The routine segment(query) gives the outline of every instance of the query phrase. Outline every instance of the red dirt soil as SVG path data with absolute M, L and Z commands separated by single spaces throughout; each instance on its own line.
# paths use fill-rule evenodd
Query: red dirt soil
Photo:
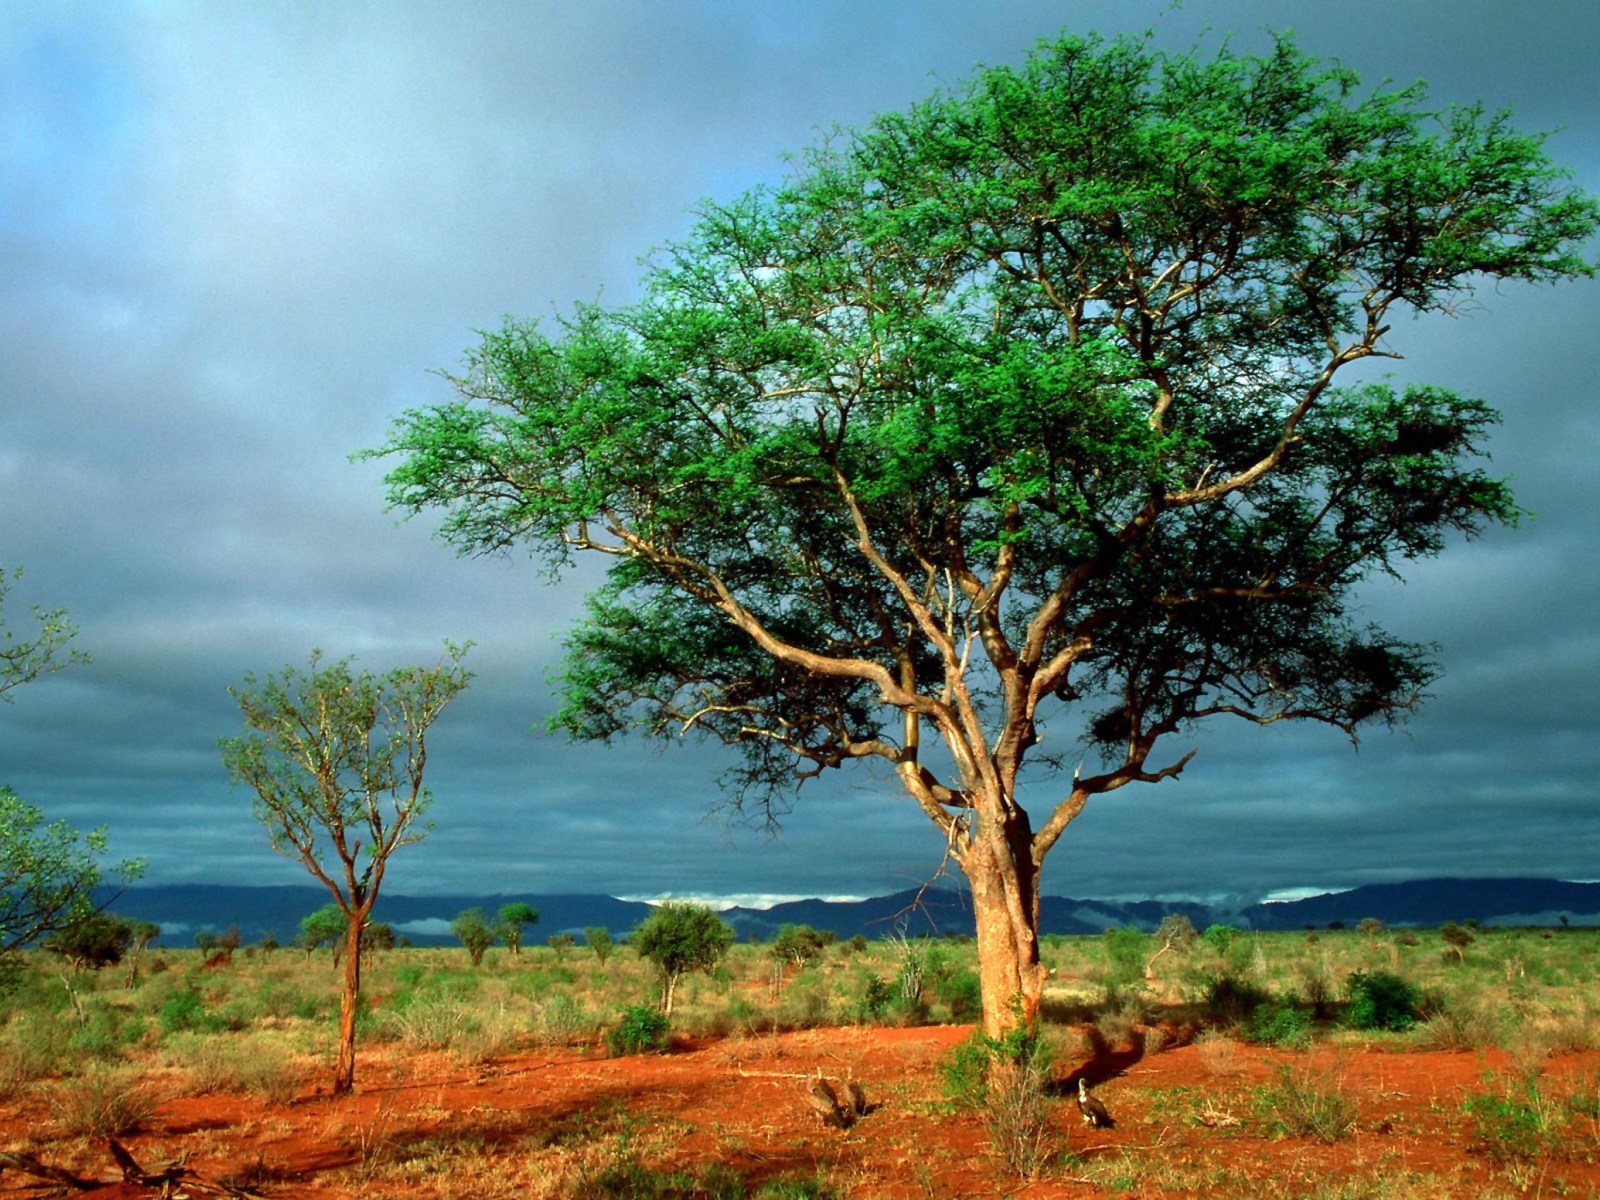
M 1069 1156 L 1038 1181 L 1019 1181 L 991 1156 L 981 1120 L 942 1108 L 937 1062 L 972 1031 L 969 1026 L 907 1029 L 846 1028 L 676 1044 L 669 1055 L 610 1058 L 573 1049 L 511 1055 L 480 1066 L 385 1045 L 359 1050 L 356 1093 L 335 1099 L 320 1084 L 281 1107 L 247 1095 L 185 1096 L 180 1075 L 147 1081 L 165 1099 L 142 1130 L 121 1140 L 147 1171 L 187 1153 L 196 1196 L 221 1194 L 202 1183 L 224 1181 L 273 1198 L 572 1196 L 585 1163 L 623 1148 L 651 1169 L 697 1171 L 719 1163 L 749 1180 L 816 1178 L 851 1198 L 999 1197 L 1080 1198 L 1122 1193 L 1144 1197 L 1224 1195 L 1242 1179 L 1262 1183 L 1261 1194 L 1296 1195 L 1331 1180 L 1409 1179 L 1415 1192 L 1464 1196 L 1517 1193 L 1534 1174 L 1544 1194 L 1600 1195 L 1600 1129 L 1593 1118 L 1576 1118 L 1555 1153 L 1544 1151 L 1533 1163 L 1494 1158 L 1461 1108 L 1466 1095 L 1486 1093 L 1485 1073 L 1519 1077 L 1503 1053 L 1389 1052 L 1346 1045 L 1297 1054 L 1226 1044 L 1222 1050 L 1185 1043 L 1148 1055 L 1137 1044 L 1056 1066 L 1054 1120 Z M 1334 1143 L 1274 1133 L 1260 1098 L 1279 1078 L 1280 1063 L 1327 1083 L 1337 1080 L 1356 1106 L 1355 1129 Z M 0 1111 L 0 1146 L 96 1180 L 118 1178 L 104 1144 L 54 1135 L 46 1087 Z M 836 1083 L 859 1079 L 872 1107 L 848 1132 L 826 1128 L 803 1100 L 817 1069 Z M 1597 1086 L 1600 1054 L 1586 1052 L 1543 1063 L 1542 1085 L 1551 1096 Z M 1086 1129 L 1072 1099 L 1081 1073 L 1118 1120 L 1114 1130 Z M 62 1194 L 59 1186 L 10 1170 L 0 1173 L 0 1198 Z M 80 1194 L 102 1199 L 159 1195 L 159 1190 L 112 1183 Z

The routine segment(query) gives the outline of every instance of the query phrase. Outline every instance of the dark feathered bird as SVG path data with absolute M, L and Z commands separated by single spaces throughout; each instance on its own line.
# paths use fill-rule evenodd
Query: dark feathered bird
M 867 1101 L 864 1091 L 859 1083 L 852 1079 L 845 1083 L 846 1100 L 848 1107 L 856 1118 L 865 1115 L 867 1111 Z
M 821 1069 L 818 1068 L 817 1078 L 811 1082 L 806 1094 L 807 1103 L 818 1115 L 825 1124 L 837 1128 L 846 1128 L 848 1124 L 845 1113 L 841 1110 L 836 1092 L 832 1087 L 821 1075 Z
M 1078 1081 L 1078 1093 L 1077 1102 L 1085 1123 L 1094 1128 L 1113 1128 L 1115 1123 L 1103 1103 L 1089 1094 L 1085 1080 L 1080 1077 Z

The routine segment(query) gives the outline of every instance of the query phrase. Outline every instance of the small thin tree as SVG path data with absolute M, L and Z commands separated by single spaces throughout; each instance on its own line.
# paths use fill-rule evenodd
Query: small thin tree
M 313 651 L 307 671 L 287 666 L 280 676 L 246 677 L 242 687 L 230 689 L 241 709 L 249 734 L 220 741 L 222 758 L 233 782 L 254 790 L 253 812 L 267 829 L 274 850 L 300 863 L 328 889 L 344 918 L 344 978 L 334 1082 L 336 1095 L 353 1088 L 356 1007 L 360 983 L 360 938 L 375 903 L 390 856 L 400 847 L 423 839 L 429 828 L 419 820 L 432 798 L 422 783 L 426 757 L 424 733 L 472 676 L 460 664 L 467 647 L 448 644 L 435 667 L 406 666 L 380 676 L 352 671 L 349 657 L 325 664 L 320 651 Z
M 517 957 L 520 953 L 520 945 L 523 929 L 528 925 L 537 923 L 539 919 L 539 911 L 525 901 L 514 901 L 501 906 L 498 910 L 497 917 L 500 934 L 512 955 Z
M 459 913 L 450 924 L 451 931 L 468 951 L 470 960 L 474 967 L 481 965 L 483 957 L 494 941 L 496 931 L 488 924 L 483 908 L 473 907 Z
M 105 868 L 98 859 L 106 847 L 105 827 L 82 833 L 64 821 L 45 822 L 43 811 L 0 784 L 0 993 L 19 979 L 21 949 L 101 913 L 143 870 L 143 859 L 127 859 Z M 38 627 L 36 636 L 19 638 L 6 621 L 5 599 L 22 572 L 0 568 L 0 701 L 11 702 L 11 690 L 69 665 L 89 663 L 89 656 L 67 645 L 77 634 L 64 609 L 45 611 L 36 606 L 30 611 Z M 115 890 L 105 886 L 114 878 Z
M 641 957 L 655 964 L 662 982 L 662 1013 L 670 1017 L 677 985 L 684 975 L 694 971 L 710 972 L 719 964 L 733 942 L 734 931 L 709 908 L 691 903 L 667 901 L 656 908 L 629 936 L 629 943 Z
M 340 941 L 347 927 L 344 914 L 338 905 L 330 903 L 303 917 L 299 923 L 301 945 L 306 951 L 308 960 L 319 946 L 326 942 L 330 946 L 335 967 L 341 961 L 341 951 Z
M 613 945 L 608 929 L 603 926 L 591 926 L 583 928 L 583 935 L 587 946 L 594 954 L 598 963 L 603 967 L 611 952 Z

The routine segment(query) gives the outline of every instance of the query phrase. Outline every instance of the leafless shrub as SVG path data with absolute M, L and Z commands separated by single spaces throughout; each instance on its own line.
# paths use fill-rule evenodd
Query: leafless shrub
M 1057 1152 L 1059 1138 L 1049 1119 L 1050 1101 L 1046 1093 L 1048 1066 L 1034 1057 L 1018 1061 L 993 1060 L 988 1068 L 982 1116 L 992 1151 L 1011 1172 L 1024 1179 L 1036 1179 Z
M 1336 1073 L 1331 1076 L 1315 1073 L 1306 1067 L 1279 1066 L 1279 1081 L 1265 1092 L 1265 1102 L 1275 1120 L 1284 1132 L 1292 1136 L 1310 1136 L 1326 1142 L 1341 1140 L 1355 1125 L 1356 1105 L 1344 1092 L 1341 1078 Z
M 77 1078 L 61 1081 L 50 1098 L 55 1122 L 70 1136 L 113 1137 L 135 1132 L 145 1124 L 154 1113 L 158 1100 L 150 1090 L 140 1084 L 136 1073 L 130 1069 L 95 1066 Z
M 1240 1050 L 1239 1043 L 1225 1034 L 1212 1030 L 1208 1030 L 1201 1033 L 1196 1042 L 1197 1054 L 1206 1070 L 1213 1076 L 1234 1076 L 1242 1073 L 1243 1066 L 1240 1060 Z

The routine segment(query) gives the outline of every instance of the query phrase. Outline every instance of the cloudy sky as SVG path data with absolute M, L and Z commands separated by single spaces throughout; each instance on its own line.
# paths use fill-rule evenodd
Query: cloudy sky
M 301 869 L 274 856 L 220 767 L 215 742 L 240 726 L 226 685 L 327 649 L 375 668 L 435 658 L 442 638 L 473 639 L 476 681 L 437 724 L 430 743 L 435 833 L 394 860 L 391 892 L 607 892 L 632 896 L 869 895 L 916 884 L 938 866 L 940 841 L 911 803 L 871 774 L 841 777 L 805 796 L 776 841 L 707 821 L 717 759 L 691 747 L 575 747 L 534 730 L 552 706 L 544 676 L 583 579 L 548 587 L 528 560 L 466 560 L 384 509 L 379 464 L 351 465 L 349 453 L 380 441 L 393 414 L 449 396 L 437 375 L 500 318 L 634 296 L 640 254 L 685 232 L 699 197 L 727 198 L 784 172 L 784 159 L 831 125 L 863 123 L 1062 30 L 1117 32 L 1159 23 L 1158 43 L 1176 48 L 1229 34 L 1244 48 L 1282 27 L 1373 81 L 1427 79 L 1435 99 L 1509 106 L 1524 129 L 1557 129 L 1549 150 L 1600 194 L 1600 7 L 1591 0 L 1294 0 L 1157 2 L 1057 0 L 812 2 L 122 3 L 9 0 L 0 9 L 0 565 L 27 570 L 4 615 L 25 631 L 27 605 L 67 606 L 94 661 L 18 691 L 0 710 L 0 779 L 55 817 L 111 828 L 114 852 L 146 857 L 151 882 L 305 883 Z M 1447 674 L 1406 732 L 1350 746 L 1325 729 L 1211 731 L 1182 781 L 1100 797 L 1071 828 L 1046 868 L 1046 892 L 1077 896 L 1246 895 L 1450 874 L 1600 876 L 1596 597 L 1600 594 L 1600 525 L 1592 511 L 1600 449 L 1600 283 L 1561 286 L 1488 289 L 1462 317 L 1397 326 L 1398 376 L 1485 397 L 1507 415 L 1492 449 L 1537 519 L 1450 552 L 1364 597 L 1370 614 L 1408 637 L 1441 642 Z

